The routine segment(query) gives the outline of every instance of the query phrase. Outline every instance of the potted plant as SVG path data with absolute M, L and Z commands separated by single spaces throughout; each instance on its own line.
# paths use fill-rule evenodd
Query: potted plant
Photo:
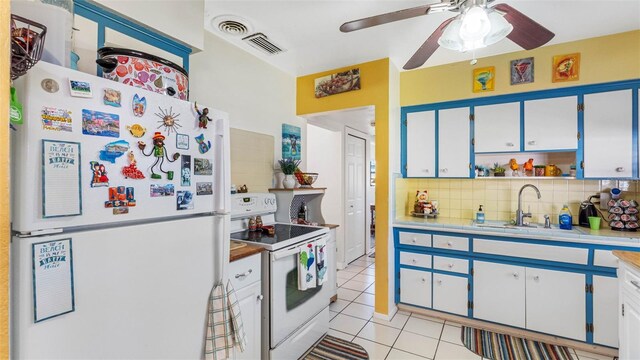
M 283 185 L 285 189 L 294 189 L 296 181 L 292 176 L 297 168 L 301 161 L 300 160 L 286 159 L 282 159 L 278 161 L 281 170 L 285 176 L 283 181 Z
M 501 166 L 496 162 L 495 164 L 494 162 L 494 166 L 492 170 L 494 172 L 494 176 L 497 177 L 504 177 L 506 169 L 505 168 Z

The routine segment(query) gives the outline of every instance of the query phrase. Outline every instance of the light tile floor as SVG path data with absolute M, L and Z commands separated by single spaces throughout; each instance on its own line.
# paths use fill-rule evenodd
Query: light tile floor
M 330 306 L 331 321 L 329 335 L 345 339 L 361 345 L 369 353 L 370 359 L 391 360 L 422 360 L 426 359 L 441 360 L 482 360 L 479 356 L 470 351 L 463 346 L 460 337 L 460 325 L 449 321 L 445 321 L 414 313 L 400 311 L 389 321 L 373 318 L 375 286 L 375 259 L 366 255 L 353 262 L 345 269 L 337 272 L 338 288 L 338 300 Z M 604 360 L 606 357 L 575 350 L 577 360 Z

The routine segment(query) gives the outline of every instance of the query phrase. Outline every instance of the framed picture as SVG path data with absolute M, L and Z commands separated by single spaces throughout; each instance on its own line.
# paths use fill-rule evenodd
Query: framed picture
M 43 218 L 47 218 L 69 216 L 82 215 L 82 193 L 80 185 L 81 183 L 81 150 L 80 143 L 76 142 L 70 142 L 42 139 L 42 214 Z
M 489 67 L 479 68 L 473 70 L 473 91 L 474 93 L 490 91 L 494 91 L 495 77 L 495 69 L 494 65 Z
M 514 85 L 534 82 L 534 61 L 533 57 L 531 57 L 522 59 L 512 60 L 510 64 L 511 85 Z
M 579 80 L 580 60 L 580 53 L 575 53 L 571 54 L 563 55 L 558 55 L 553 57 L 552 66 L 552 82 L 576 81 Z
M 32 244 L 33 294 L 33 300 L 34 322 L 38 322 L 71 312 L 75 311 L 72 245 L 72 238 L 56 240 L 36 243 Z
M 301 128 L 293 125 L 283 124 L 282 127 L 282 158 L 286 159 L 301 160 Z
M 360 89 L 360 77 L 359 68 L 349 70 L 314 79 L 315 91 L 315 97 L 318 98 L 324 97 L 341 93 Z

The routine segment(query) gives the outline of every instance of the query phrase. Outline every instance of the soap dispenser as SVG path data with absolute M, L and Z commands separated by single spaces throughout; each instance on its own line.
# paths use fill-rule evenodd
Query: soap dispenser
M 565 203 L 559 214 L 559 228 L 562 229 L 567 230 L 571 230 L 572 228 L 572 215 L 567 205 Z
M 478 212 L 476 214 L 476 223 L 481 224 L 483 224 L 485 221 L 485 214 L 483 210 L 483 205 L 480 205 L 479 208 Z

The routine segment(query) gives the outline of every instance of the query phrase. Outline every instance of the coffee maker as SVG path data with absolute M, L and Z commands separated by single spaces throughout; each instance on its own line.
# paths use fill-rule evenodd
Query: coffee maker
M 600 215 L 595 205 L 592 201 L 593 197 L 599 199 L 601 195 L 591 195 L 588 199 L 580 203 L 579 218 L 579 225 L 583 227 L 590 227 L 589 221 L 589 217 L 599 217 Z

